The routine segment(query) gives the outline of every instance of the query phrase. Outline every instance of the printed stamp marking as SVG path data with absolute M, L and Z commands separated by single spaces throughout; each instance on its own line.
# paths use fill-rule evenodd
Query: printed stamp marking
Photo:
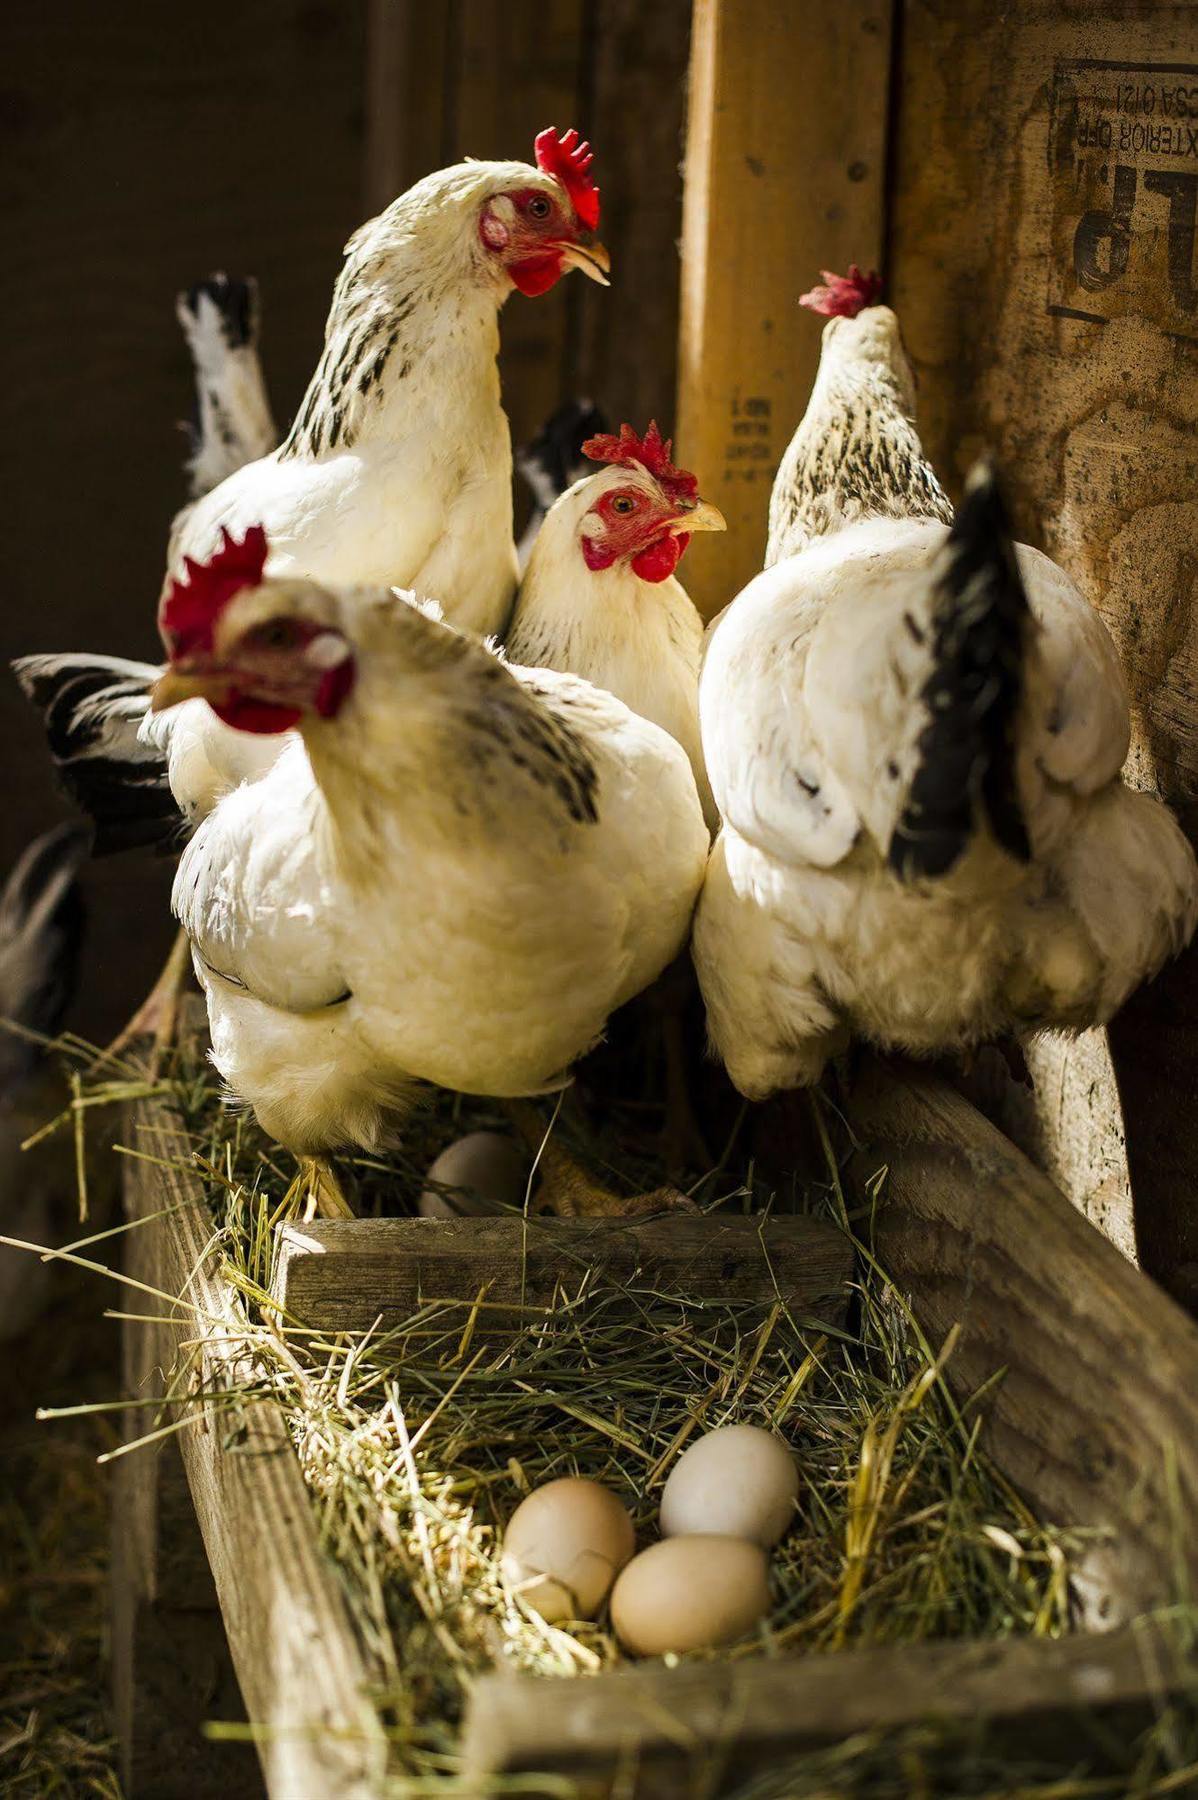
M 1195 267 L 1195 240 L 1198 217 L 1198 66 L 1059 59 L 1055 64 L 1050 152 L 1052 188 L 1052 255 L 1047 310 L 1053 315 L 1101 323 L 1130 314 L 1148 318 L 1175 337 L 1198 342 L 1198 271 Z

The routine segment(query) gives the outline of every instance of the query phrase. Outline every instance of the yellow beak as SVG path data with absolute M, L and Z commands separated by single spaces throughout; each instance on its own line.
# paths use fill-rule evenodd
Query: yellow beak
M 206 697 L 212 688 L 212 679 L 189 675 L 178 670 L 168 667 L 158 679 L 151 693 L 150 710 L 155 713 L 166 710 L 186 700 L 198 697 Z
M 701 500 L 693 509 L 682 515 L 671 524 L 670 531 L 675 534 L 708 531 L 723 531 L 727 529 L 725 517 L 715 505 Z
M 566 268 L 575 268 L 600 285 L 608 286 L 611 263 L 609 253 L 601 243 L 596 242 L 588 246 L 571 243 L 560 246 L 561 261 Z

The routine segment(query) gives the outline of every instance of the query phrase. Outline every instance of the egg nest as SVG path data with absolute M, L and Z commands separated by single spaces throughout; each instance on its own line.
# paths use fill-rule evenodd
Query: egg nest
M 182 1113 L 199 1156 L 230 1282 L 238 1288 L 251 1325 L 261 1388 L 284 1406 L 320 1529 L 376 1680 L 375 1699 L 388 1732 L 397 1795 L 455 1780 L 460 1724 L 474 1679 L 495 1666 L 542 1677 L 583 1678 L 626 1661 L 605 1617 L 568 1628 L 547 1625 L 505 1585 L 499 1564 L 503 1529 L 518 1503 L 538 1484 L 573 1474 L 605 1483 L 633 1517 L 639 1548 L 657 1541 L 661 1489 L 678 1456 L 699 1432 L 738 1422 L 777 1432 L 792 1448 L 802 1475 L 797 1517 L 769 1560 L 773 1608 L 750 1638 L 717 1654 L 736 1659 L 937 1638 L 1057 1634 L 1069 1629 L 1069 1538 L 1036 1520 L 978 1446 L 986 1393 L 961 1404 L 943 1380 L 951 1345 L 930 1345 L 868 1246 L 868 1218 L 849 1211 L 818 1107 L 826 1175 L 807 1184 L 764 1184 L 730 1140 L 717 1166 L 691 1184 L 698 1203 L 713 1209 L 811 1211 L 847 1232 L 859 1253 L 846 1329 L 796 1315 L 783 1300 L 700 1300 L 584 1269 L 544 1312 L 524 1313 L 518 1329 L 481 1321 L 473 1300 L 434 1300 L 386 1332 L 323 1334 L 281 1325 L 270 1299 L 276 1223 L 301 1204 L 294 1162 L 223 1101 L 211 1070 L 194 1051 L 162 1083 Z M 505 1128 L 488 1104 L 441 1094 L 409 1123 L 401 1155 L 338 1166 L 365 1214 L 415 1212 L 425 1172 L 439 1151 L 469 1130 Z M 650 1165 L 559 1122 L 555 1127 L 630 1192 L 654 1177 Z M 825 1793 L 822 1756 L 791 1770 L 777 1794 Z

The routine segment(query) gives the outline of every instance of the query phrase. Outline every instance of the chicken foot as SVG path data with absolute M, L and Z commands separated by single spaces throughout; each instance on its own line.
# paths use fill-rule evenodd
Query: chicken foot
M 357 1217 L 344 1192 L 331 1164 L 325 1157 L 300 1157 L 300 1172 L 293 1186 L 306 1194 L 305 1219 L 309 1220 L 317 1215 L 334 1220 L 353 1219 Z
M 535 1159 L 540 1185 L 532 1210 L 538 1212 L 553 1211 L 558 1217 L 632 1219 L 666 1211 L 696 1211 L 694 1202 L 673 1187 L 661 1187 L 645 1193 L 628 1196 L 618 1194 L 594 1179 L 549 1133 L 543 1116 L 526 1100 L 508 1100 L 503 1107 Z

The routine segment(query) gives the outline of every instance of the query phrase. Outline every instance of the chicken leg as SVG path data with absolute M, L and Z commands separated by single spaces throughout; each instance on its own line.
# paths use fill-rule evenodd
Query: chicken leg
M 508 1100 L 503 1106 L 535 1159 L 541 1186 L 533 1210 L 539 1212 L 552 1211 L 560 1217 L 630 1219 L 667 1211 L 693 1212 L 698 1209 L 688 1197 L 672 1187 L 661 1187 L 642 1194 L 620 1195 L 595 1180 L 549 1133 L 544 1119 L 533 1105 L 524 1100 Z
M 330 1162 L 325 1157 L 300 1157 L 300 1170 L 292 1189 L 306 1194 L 305 1218 L 310 1219 L 317 1215 L 333 1220 L 355 1219 L 357 1215 L 347 1199 Z

